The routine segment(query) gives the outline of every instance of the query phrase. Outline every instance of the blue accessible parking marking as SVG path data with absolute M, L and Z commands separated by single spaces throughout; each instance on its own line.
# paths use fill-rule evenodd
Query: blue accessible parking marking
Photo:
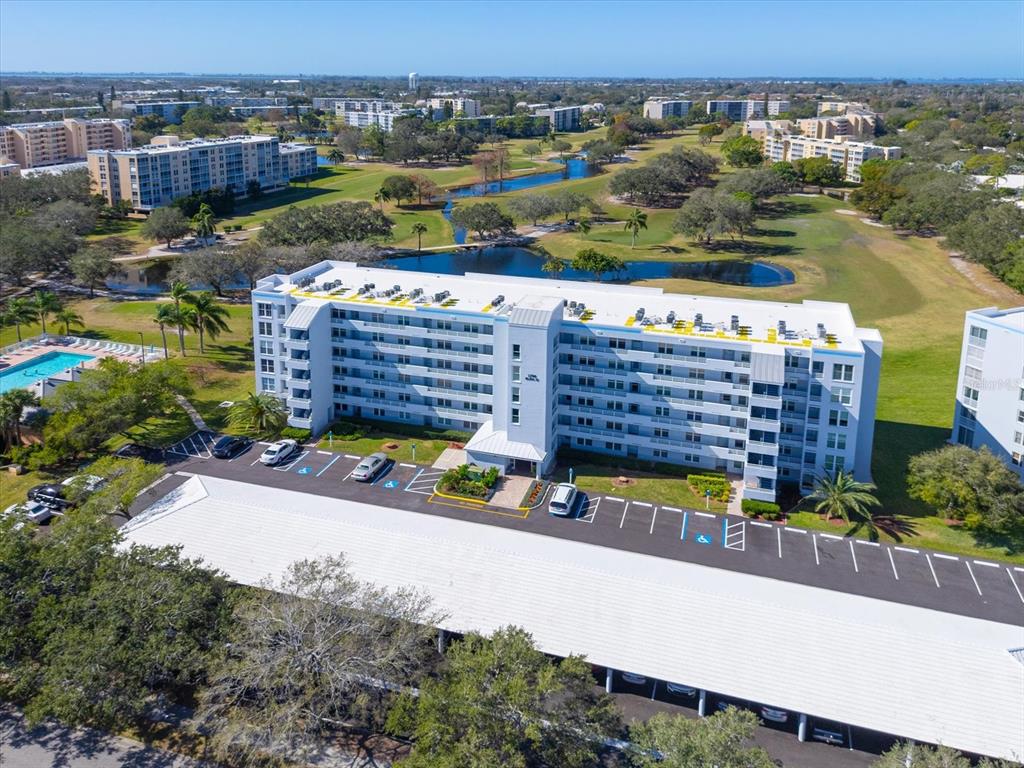
M 695 541 L 700 544 L 708 545 L 712 544 L 713 539 L 709 534 L 700 533 L 695 537 Z
M 398 486 L 398 480 L 387 480 L 382 486 L 387 489 L 392 489 Z
M 306 475 L 311 474 L 313 468 L 306 466 L 299 469 L 297 473 L 301 475 Z

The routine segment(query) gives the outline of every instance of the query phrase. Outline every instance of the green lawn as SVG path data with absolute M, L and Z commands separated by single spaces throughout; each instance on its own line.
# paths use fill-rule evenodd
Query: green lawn
M 705 498 L 693 493 L 684 478 L 642 472 L 631 469 L 623 470 L 608 465 L 574 462 L 570 465 L 573 470 L 573 482 L 582 489 L 597 494 L 604 494 L 638 500 L 653 500 L 662 505 L 705 509 Z M 568 482 L 569 465 L 559 467 L 555 474 L 556 482 Z M 719 501 L 711 501 L 710 510 L 716 512 L 725 512 L 726 504 Z M 622 475 L 633 481 L 630 485 L 619 485 L 614 481 Z
M 353 440 L 345 440 L 323 437 L 318 444 L 318 449 L 362 456 L 377 452 L 386 452 L 394 461 L 432 464 L 449 445 L 451 441 L 446 439 L 434 439 L 409 435 L 388 429 L 386 425 L 373 425 L 366 428 L 364 437 Z M 390 445 L 398 446 L 394 448 L 385 448 Z M 415 445 L 415 457 L 412 453 Z

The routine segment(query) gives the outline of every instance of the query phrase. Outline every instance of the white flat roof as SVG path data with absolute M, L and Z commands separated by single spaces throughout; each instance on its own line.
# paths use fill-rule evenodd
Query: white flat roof
M 740 325 L 752 329 L 748 341 L 767 340 L 770 330 L 777 333 L 780 319 L 795 336 L 790 342 L 798 346 L 826 346 L 817 336 L 817 323 L 823 323 L 828 333 L 836 335 L 838 349 L 860 350 L 856 326 L 848 304 L 821 301 L 777 302 L 667 293 L 657 288 L 595 282 L 516 277 L 474 273 L 452 275 L 358 266 L 354 262 L 326 261 L 291 275 L 271 275 L 258 283 L 256 293 L 285 293 L 300 299 L 348 303 L 374 312 L 373 307 L 440 307 L 429 302 L 430 297 L 445 290 L 451 294 L 444 306 L 455 314 L 477 313 L 481 318 L 501 314 L 490 302 L 501 294 L 505 305 L 534 306 L 551 299 L 584 302 L 589 313 L 583 320 L 587 325 L 617 328 L 628 327 L 674 334 L 685 329 L 667 323 L 668 314 L 674 311 L 677 321 L 692 322 L 697 314 L 701 314 L 708 338 L 739 339 L 730 329 L 731 315 L 738 315 Z M 401 302 L 385 296 L 373 301 L 373 294 L 359 296 L 358 289 L 369 282 L 375 284 L 375 293 L 399 285 L 403 295 L 419 287 L 426 297 L 416 302 Z M 635 321 L 635 312 L 644 307 L 646 319 L 660 321 L 648 326 Z M 315 283 L 300 290 L 297 280 L 315 274 Z M 324 284 L 339 282 L 343 289 L 323 290 Z M 702 334 L 696 332 L 667 338 L 697 338 Z M 582 319 L 565 309 L 566 320 Z
M 510 624 L 526 627 L 542 650 L 553 655 L 585 654 L 590 662 L 918 740 L 1009 759 L 1024 755 L 1024 664 L 1010 653 L 1024 646 L 1024 628 L 635 553 L 487 525 L 196 475 L 124 526 L 126 545 L 181 545 L 185 557 L 198 557 L 243 585 L 279 577 L 294 560 L 344 553 L 356 578 L 389 588 L 412 587 L 425 591 L 446 617 L 444 630 L 489 632 Z

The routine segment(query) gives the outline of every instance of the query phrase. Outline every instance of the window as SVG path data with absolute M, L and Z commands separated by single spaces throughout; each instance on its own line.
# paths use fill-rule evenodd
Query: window
M 520 387 L 512 387 L 511 394 L 511 402 L 516 403 L 520 402 Z
M 854 366 L 847 364 L 833 364 L 833 371 L 832 376 L 833 380 L 837 381 L 852 382 L 854 374 Z
M 824 362 L 820 361 L 813 361 L 811 370 L 813 374 L 817 374 L 819 375 L 823 373 Z
M 261 377 L 261 390 L 265 392 L 275 392 L 275 380 L 271 377 Z
M 272 317 L 272 305 L 268 303 L 257 303 L 257 311 L 258 317 L 263 318 L 268 318 Z
M 268 322 L 262 322 L 262 321 L 258 323 L 258 331 L 259 335 L 264 336 L 273 336 L 273 328 L 272 323 Z
M 835 410 L 829 410 L 829 426 L 835 426 L 844 427 L 848 426 L 849 413 L 845 411 Z
M 831 401 L 848 405 L 852 404 L 852 389 L 847 387 L 834 387 L 831 391 Z
M 965 399 L 973 401 L 977 401 L 979 396 L 979 392 L 978 390 L 968 386 L 964 386 L 963 391 L 963 395 Z
M 985 347 L 987 338 L 987 329 L 974 326 L 971 325 L 969 335 L 969 343 L 981 347 Z
M 275 373 L 275 361 L 272 359 L 264 359 L 266 358 L 260 360 L 261 368 L 261 372 L 268 373 Z
M 841 433 L 829 432 L 827 435 L 827 439 L 826 443 L 828 448 L 838 450 L 845 450 L 846 446 L 846 435 Z
M 826 454 L 824 462 L 824 467 L 826 471 L 830 472 L 837 471 L 843 471 L 845 462 L 844 457 L 830 454 Z
M 511 380 L 514 382 L 518 382 L 521 381 L 521 367 L 515 364 L 512 368 L 512 376 Z
M 661 449 L 654 449 L 653 452 L 653 458 L 668 459 L 668 451 Z
M 259 343 L 259 350 L 260 354 L 265 355 L 274 355 L 274 345 L 272 341 L 261 340 Z
M 521 344 L 512 344 L 512 359 L 517 361 L 521 360 Z
M 514 425 L 520 425 L 520 408 L 511 408 L 511 423 Z

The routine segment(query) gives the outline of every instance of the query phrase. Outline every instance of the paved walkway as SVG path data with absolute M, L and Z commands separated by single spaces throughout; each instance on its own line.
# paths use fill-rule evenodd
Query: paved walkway
M 512 509 L 518 509 L 531 484 L 535 481 L 531 477 L 512 475 L 501 479 L 499 488 L 490 499 L 490 505 Z
M 199 413 L 185 397 L 177 394 L 176 399 L 189 416 L 196 428 L 203 431 L 211 431 Z
M 433 468 L 446 470 L 460 466 L 467 463 L 466 451 L 464 449 L 446 448 L 441 453 L 432 465 Z

